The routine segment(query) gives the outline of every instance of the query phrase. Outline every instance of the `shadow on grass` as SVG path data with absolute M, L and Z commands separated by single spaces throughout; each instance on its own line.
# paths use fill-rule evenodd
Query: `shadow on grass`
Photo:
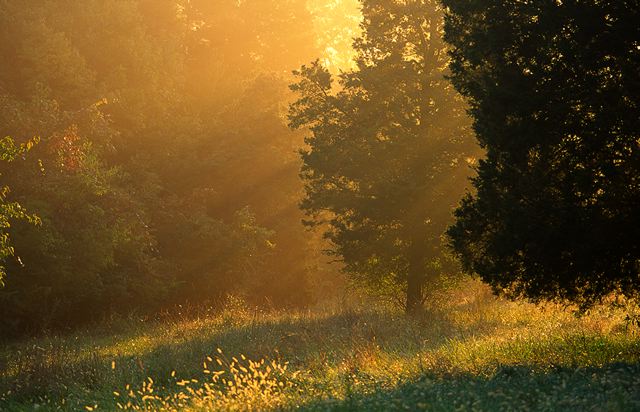
M 206 356 L 215 354 L 218 347 L 229 357 L 243 354 L 252 359 L 274 358 L 290 362 L 293 368 L 314 369 L 336 364 L 357 355 L 359 351 L 370 348 L 408 358 L 419 352 L 437 347 L 461 332 L 441 312 L 429 312 L 416 319 L 409 319 L 400 314 L 372 311 L 353 312 L 347 311 L 339 314 L 314 314 L 266 315 L 243 317 L 226 316 L 198 321 L 175 321 L 165 324 L 136 325 L 118 337 L 110 340 L 106 337 L 75 339 L 71 337 L 31 343 L 15 352 L 3 353 L 5 365 L 0 365 L 0 395 L 10 392 L 12 399 L 29 399 L 43 395 L 56 398 L 64 397 L 74 390 L 80 392 L 105 390 L 109 392 L 128 384 L 136 385 L 151 376 L 160 385 L 173 382 L 171 375 L 174 370 L 179 377 L 204 379 L 202 363 Z
M 9 363 L 0 366 L 0 410 L 22 410 L 36 400 L 58 405 L 64 399 L 67 410 L 79 410 L 90 401 L 97 401 L 108 410 L 114 404 L 113 390 L 121 390 L 129 383 L 135 388 L 149 377 L 169 392 L 176 390 L 175 379 L 209 379 L 203 372 L 203 360 L 221 348 L 228 357 L 244 354 L 251 359 L 274 359 L 291 362 L 291 369 L 310 372 L 298 388 L 307 392 L 289 400 L 308 410 L 530 410 L 640 410 L 640 367 L 636 366 L 640 355 L 639 339 L 613 339 L 607 336 L 567 335 L 520 341 L 494 341 L 498 321 L 484 317 L 461 324 L 453 321 L 452 313 L 441 311 L 426 312 L 422 317 L 409 319 L 400 314 L 370 310 L 329 314 L 225 315 L 205 320 L 176 320 L 163 323 L 134 325 L 115 337 L 58 338 L 50 342 L 50 347 L 40 348 L 37 343 L 21 349 L 21 353 L 3 353 Z M 386 373 L 381 365 L 370 375 L 359 367 L 366 366 L 367 356 L 375 360 L 386 357 L 401 366 L 398 374 Z
M 487 376 L 464 373 L 440 374 L 425 374 L 413 381 L 403 383 L 392 389 L 375 389 L 362 393 L 351 393 L 344 399 L 327 398 L 298 406 L 300 410 L 361 411 L 419 410 L 438 411 L 640 411 L 640 364 L 614 363 L 600 367 L 576 368 L 552 368 L 545 370 L 532 366 L 502 366 Z
M 49 398 L 61 399 L 72 393 L 103 392 L 107 394 L 128 384 L 137 385 L 150 376 L 160 385 L 173 386 L 172 371 L 179 377 L 203 379 L 203 360 L 220 348 L 230 357 L 242 354 L 251 359 L 275 359 L 290 362 L 292 368 L 310 370 L 333 367 L 346 359 L 355 359 L 364 351 L 370 350 L 407 358 L 419 352 L 439 347 L 448 339 L 458 336 L 464 332 L 448 320 L 443 312 L 428 312 L 418 318 L 410 319 L 401 314 L 369 310 L 365 311 L 320 314 L 304 313 L 299 314 L 253 315 L 236 316 L 229 314 L 202 320 L 175 320 L 167 323 L 135 324 L 118 336 L 110 339 L 105 336 L 77 338 L 72 337 L 43 340 L 21 347 L 19 352 L 3 354 L 5 365 L 0 365 L 0 398 L 9 391 L 11 400 L 26 400 L 46 394 Z

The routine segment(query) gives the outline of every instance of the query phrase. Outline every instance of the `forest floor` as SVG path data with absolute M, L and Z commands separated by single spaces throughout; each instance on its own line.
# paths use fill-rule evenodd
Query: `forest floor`
M 624 311 L 602 307 L 580 318 L 556 305 L 537 306 L 496 299 L 475 282 L 445 296 L 440 304 L 413 320 L 388 310 L 371 308 L 272 313 L 258 313 L 237 305 L 221 313 L 196 319 L 174 319 L 157 322 L 116 321 L 83 333 L 36 338 L 0 345 L 0 411 L 57 410 L 82 411 L 120 410 L 204 411 L 213 410 L 451 410 L 625 411 L 640 410 L 640 330 L 626 321 Z

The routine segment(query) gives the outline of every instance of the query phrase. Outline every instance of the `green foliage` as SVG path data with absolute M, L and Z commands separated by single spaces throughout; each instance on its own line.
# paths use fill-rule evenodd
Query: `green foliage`
M 638 17 L 640 10 L 634 1 L 557 1 L 523 2 L 446 0 L 447 14 L 446 39 L 452 46 L 452 79 L 457 89 L 469 100 L 477 138 L 488 155 L 479 164 L 474 193 L 466 196 L 456 213 L 457 221 L 449 231 L 453 247 L 468 271 L 477 273 L 498 292 L 514 297 L 526 297 L 534 300 L 551 299 L 575 302 L 586 308 L 613 292 L 636 298 L 640 290 L 640 224 L 637 206 L 640 202 L 640 153 L 638 149 L 640 62 Z
M 303 166 L 301 176 L 305 182 L 306 196 L 301 205 L 315 224 L 327 226 L 326 236 L 334 245 L 333 253 L 343 260 L 346 272 L 359 283 L 372 287 L 379 293 L 395 295 L 400 288 L 406 297 L 403 304 L 409 312 L 420 306 L 441 275 L 456 269 L 443 267 L 448 260 L 440 239 L 450 220 L 450 211 L 464 189 L 467 170 L 466 160 L 475 149 L 469 142 L 464 106 L 445 78 L 447 55 L 441 36 L 443 22 L 441 9 L 436 1 L 399 2 L 401 1 L 362 1 L 362 36 L 354 41 L 357 69 L 341 74 L 336 86 L 330 72 L 317 61 L 296 72 L 299 81 L 291 86 L 300 98 L 290 106 L 289 120 L 292 128 L 309 128 L 308 149 L 302 152 Z
M 254 303 L 301 307 L 312 300 L 310 268 L 316 258 L 309 244 L 318 241 L 305 234 L 297 204 L 302 186 L 296 175 L 300 164 L 295 152 L 302 138 L 287 129 L 280 109 L 288 98 L 285 73 L 315 55 L 312 17 L 303 0 L 247 2 L 225 1 L 69 0 L 29 3 L 7 0 L 0 9 L 0 60 L 13 63 L 0 66 L 0 135 L 43 137 L 27 161 L 11 165 L 11 172 L 4 175 L 16 201 L 42 218 L 41 228 L 19 223 L 12 226 L 12 239 L 24 263 L 8 262 L 9 275 L 0 294 L 1 326 L 8 333 L 37 332 L 47 328 L 66 327 L 134 311 L 148 313 L 180 304 L 222 306 L 227 293 L 244 294 Z
M 7 258 L 14 256 L 15 250 L 11 243 L 9 231 L 11 228 L 11 220 L 21 220 L 26 221 L 32 224 L 40 224 L 40 219 L 36 216 L 28 213 L 25 208 L 16 202 L 9 202 L 8 198 L 10 191 L 8 186 L 0 187 L 0 287 L 4 287 L 4 278 L 6 275 L 6 269 L 3 264 Z M 21 145 L 17 146 L 11 137 L 5 137 L 0 140 L 0 162 L 5 164 L 11 162 L 31 149 L 34 145 L 38 143 L 38 139 L 32 139 Z M 6 166 L 2 164 L 2 172 Z

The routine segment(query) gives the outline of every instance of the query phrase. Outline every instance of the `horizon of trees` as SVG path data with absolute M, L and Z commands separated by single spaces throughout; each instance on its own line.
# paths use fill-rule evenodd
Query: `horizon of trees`
M 229 294 L 240 294 L 252 304 L 265 307 L 301 308 L 346 288 L 340 270 L 357 289 L 397 303 L 410 313 L 417 312 L 439 287 L 455 281 L 463 271 L 478 275 L 497 292 L 516 299 L 571 301 L 586 309 L 614 292 L 634 300 L 640 291 L 638 118 L 638 12 L 629 1 L 520 2 L 438 0 L 215 0 L 47 0 L 35 3 L 5 0 L 0 8 L 0 60 L 11 63 L 0 66 L 0 138 L 0 167 L 0 309 L 2 337 L 75 326 L 117 315 L 150 314 L 178 305 L 220 307 Z M 340 262 L 330 266 L 323 250 Z

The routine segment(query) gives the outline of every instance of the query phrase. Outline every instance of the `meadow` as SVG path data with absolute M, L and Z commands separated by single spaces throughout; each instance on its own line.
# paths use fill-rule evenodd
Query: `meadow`
M 422 315 L 412 318 L 376 305 L 340 305 L 299 312 L 262 312 L 232 300 L 225 311 L 192 318 L 175 314 L 156 321 L 114 320 L 82 332 L 3 343 L 0 350 L 0 411 L 76 411 L 132 410 L 187 411 L 228 410 L 388 410 L 477 411 L 512 410 L 568 411 L 640 411 L 640 330 L 627 318 L 628 310 L 604 306 L 578 317 L 569 309 L 549 304 L 539 306 L 494 298 L 484 286 L 471 282 L 438 298 Z

